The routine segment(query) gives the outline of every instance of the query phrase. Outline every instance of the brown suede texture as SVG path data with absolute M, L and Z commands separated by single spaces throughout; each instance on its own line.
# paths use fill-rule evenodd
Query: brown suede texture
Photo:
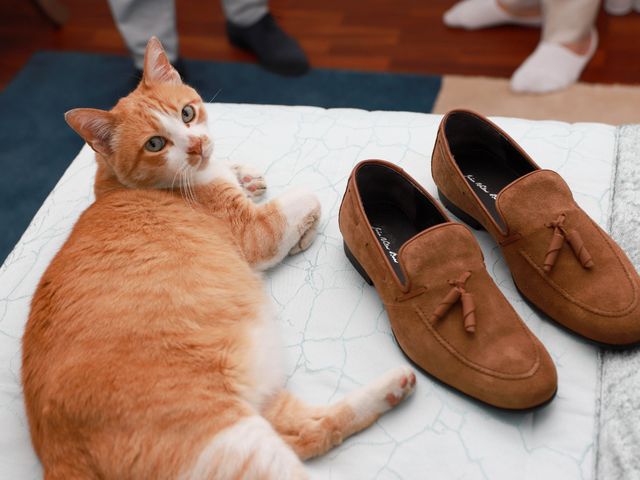
M 448 220 L 424 230 L 404 243 L 397 254 L 406 279 L 403 285 L 395 273 L 374 234 L 362 204 L 355 178 L 358 167 L 377 162 L 400 173 L 433 203 L 432 198 L 400 168 L 387 162 L 370 160 L 357 165 L 350 177 L 340 210 L 339 225 L 346 245 L 373 282 L 386 308 L 393 332 L 402 350 L 416 365 L 443 382 L 477 399 L 500 408 L 523 409 L 540 405 L 553 397 L 557 386 L 557 374 L 552 360 L 542 344 L 529 330 L 501 293 L 486 270 L 481 250 L 468 228 Z M 432 313 L 452 288 L 448 281 L 455 280 L 466 271 L 472 272 L 464 287 L 475 299 L 476 330 L 472 333 L 465 330 L 460 302 L 456 303 L 441 319 L 433 320 Z
M 501 230 L 466 181 L 451 152 L 444 131 L 448 115 L 442 119 L 432 159 L 432 175 L 439 190 L 453 204 L 481 224 L 499 244 L 517 287 L 526 298 L 555 321 L 589 339 L 606 344 L 623 345 L 640 342 L 640 279 L 630 261 L 616 243 L 577 205 L 567 184 L 557 173 L 539 168 L 508 135 L 484 118 L 472 112 L 464 112 L 482 119 L 503 134 L 536 169 L 532 172 L 522 176 L 508 185 L 499 192 L 496 200 L 498 213 L 506 226 L 506 231 Z M 593 268 L 584 268 L 566 240 L 559 252 L 556 263 L 548 273 L 543 270 L 543 263 L 555 230 L 546 226 L 557 219 L 561 213 L 565 215 L 565 228 L 579 233 L 594 262 Z

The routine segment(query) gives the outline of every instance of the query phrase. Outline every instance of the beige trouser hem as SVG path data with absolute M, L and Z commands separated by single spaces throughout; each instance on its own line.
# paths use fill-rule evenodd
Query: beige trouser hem
M 543 13 L 543 28 L 542 39 L 547 42 L 564 44 L 575 42 L 587 36 L 593 28 L 598 11 L 600 0 L 499 0 L 503 5 L 523 8 L 541 6 Z

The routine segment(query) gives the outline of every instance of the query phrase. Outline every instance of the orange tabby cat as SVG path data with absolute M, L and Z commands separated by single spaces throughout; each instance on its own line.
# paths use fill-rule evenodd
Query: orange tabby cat
M 301 460 L 324 453 L 350 435 L 366 427 L 413 390 L 416 376 L 403 366 L 330 406 L 309 407 L 282 389 L 283 377 L 274 313 L 258 272 L 311 245 L 321 209 L 313 193 L 291 191 L 258 206 L 246 197 L 264 193 L 263 179 L 244 167 L 231 168 L 213 158 L 205 108 L 197 92 L 185 85 L 169 63 L 157 38 L 147 45 L 144 76 L 139 86 L 109 112 L 80 108 L 66 113 L 66 121 L 95 149 L 98 168 L 95 186 L 96 201 L 80 217 L 69 238 L 43 275 L 35 295 L 23 342 L 22 379 L 33 444 L 43 464 L 46 479 L 306 479 Z

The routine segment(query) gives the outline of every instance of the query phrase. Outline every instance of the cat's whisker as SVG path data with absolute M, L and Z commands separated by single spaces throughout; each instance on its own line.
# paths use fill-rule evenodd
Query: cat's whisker
M 180 175 L 179 188 L 181 197 L 187 204 L 189 203 L 187 198 L 185 185 L 184 184 L 184 176 L 185 168 L 183 167 L 178 170 L 178 172 Z
M 175 172 L 171 185 L 170 190 L 173 191 L 174 191 L 174 188 L 176 180 L 180 172 L 180 169 L 179 169 Z
M 184 187 L 184 195 L 183 197 L 186 203 L 193 209 L 195 202 L 193 194 L 191 189 L 190 176 L 191 170 L 187 164 L 181 171 L 181 177 L 182 181 L 181 183 Z
M 184 172 L 185 192 L 188 205 L 193 208 L 193 206 L 190 187 L 189 178 L 189 169 L 185 168 Z
M 211 99 L 208 103 L 212 103 L 219 94 L 221 93 L 222 89 L 221 87 Z
M 191 195 L 194 205 L 197 203 L 196 190 L 195 192 L 194 181 L 194 174 L 195 176 L 194 170 L 190 168 L 189 171 L 189 181 L 188 179 L 189 186 L 191 193 Z
M 191 188 L 190 177 L 190 170 L 188 167 L 185 172 L 185 179 L 187 192 L 190 204 L 190 205 L 193 204 L 193 197 Z
M 183 171 L 182 176 L 182 181 L 184 189 L 184 198 L 186 202 L 190 207 L 191 205 L 191 201 L 189 193 L 188 179 L 188 175 L 186 167 Z
M 186 183 L 186 167 L 182 167 L 180 173 L 180 178 L 181 194 L 186 203 L 189 203 L 188 195 L 188 191 Z
M 175 188 L 175 184 L 176 180 L 179 176 L 181 172 L 181 168 L 178 168 L 175 173 L 173 179 L 171 186 L 172 189 Z M 178 186 L 179 188 L 179 184 L 178 182 Z

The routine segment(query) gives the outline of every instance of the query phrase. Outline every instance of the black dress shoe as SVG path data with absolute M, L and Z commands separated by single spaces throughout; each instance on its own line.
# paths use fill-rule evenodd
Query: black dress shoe
M 255 54 L 262 65 L 269 70 L 282 75 L 297 76 L 304 74 L 309 70 L 309 64 L 303 50 L 295 40 L 281 29 L 270 14 L 266 14 L 258 21 L 252 25 L 245 27 L 238 26 L 230 22 L 226 22 L 227 35 L 232 45 L 249 51 Z

